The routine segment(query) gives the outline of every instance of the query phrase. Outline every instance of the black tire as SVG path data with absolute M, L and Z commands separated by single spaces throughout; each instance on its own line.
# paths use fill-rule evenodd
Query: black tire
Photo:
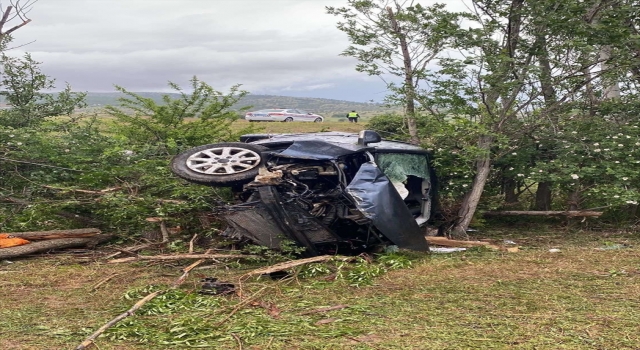
M 319 117 L 315 119 L 314 122 L 317 123 L 323 122 L 323 119 Z
M 292 117 L 288 117 L 283 121 L 286 122 L 293 122 L 293 118 Z
M 205 185 L 226 187 L 250 182 L 254 179 L 263 163 L 261 152 L 265 151 L 267 147 L 239 142 L 228 142 L 205 145 L 193 148 L 179 154 L 171 160 L 171 169 L 176 175 L 190 182 Z

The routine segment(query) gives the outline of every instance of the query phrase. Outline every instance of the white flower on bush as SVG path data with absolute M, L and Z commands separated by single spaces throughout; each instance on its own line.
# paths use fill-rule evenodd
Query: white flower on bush
M 620 196 L 618 195 L 614 195 L 613 198 L 620 198 Z
M 599 143 L 595 142 L 597 143 L 592 144 L 595 146 L 599 146 Z
M 524 174 L 517 174 L 518 177 L 524 177 Z
M 514 156 L 518 154 L 515 152 L 513 152 L 512 155 L 514 155 Z
M 595 149 L 594 152 L 601 152 L 601 149 Z
M 640 146 L 640 142 L 636 142 L 635 144 L 636 146 Z
M 630 200 L 625 202 L 628 204 L 631 204 L 636 205 L 639 203 L 636 201 L 632 201 Z
M 511 167 L 507 170 L 511 170 L 510 171 L 515 169 L 512 167 Z
M 621 144 L 618 144 L 618 147 L 622 147 L 625 145 Z
M 611 149 L 605 148 L 604 151 L 609 151 Z
M 623 177 L 622 180 L 624 181 L 626 181 L 630 178 L 626 177 Z
M 571 174 L 571 178 L 575 180 L 578 179 L 579 179 L 579 175 L 575 174 Z

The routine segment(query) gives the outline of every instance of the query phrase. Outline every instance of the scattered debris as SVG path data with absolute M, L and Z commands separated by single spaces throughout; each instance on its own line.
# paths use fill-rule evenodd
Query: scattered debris
M 548 250 L 550 253 L 557 253 L 561 252 L 561 250 L 556 248 L 553 248 Z
M 506 245 L 516 245 L 517 243 L 511 240 L 505 240 L 502 242 Z
M 0 248 L 7 248 L 19 246 L 23 245 L 28 244 L 31 242 L 22 238 L 16 237 L 12 235 L 6 234 L 0 234 Z
M 150 217 L 145 219 L 145 221 L 154 223 L 159 222 L 160 224 L 160 230 L 162 235 L 162 239 L 161 243 L 168 243 L 170 239 L 169 236 L 169 231 L 166 225 L 164 218 L 158 217 Z
M 466 251 L 467 249 L 468 248 L 456 247 L 431 247 L 430 250 L 431 252 L 436 253 L 451 253 L 455 252 Z
M 223 282 L 219 282 L 217 278 L 213 277 L 208 277 L 201 280 L 202 284 L 199 294 L 212 295 L 225 295 L 230 294 L 235 292 L 235 285 L 231 283 Z

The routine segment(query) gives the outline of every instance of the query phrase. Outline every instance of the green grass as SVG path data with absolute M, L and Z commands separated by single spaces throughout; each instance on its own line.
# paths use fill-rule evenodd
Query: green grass
M 325 121 L 322 123 L 298 122 L 291 122 L 287 123 L 281 122 L 259 122 L 253 123 L 243 120 L 239 120 L 233 123 L 233 128 L 239 129 L 251 126 L 253 126 L 263 130 L 259 132 L 270 133 L 288 133 L 311 132 L 336 131 L 351 132 L 358 132 L 366 128 L 366 123 L 353 123 L 334 121 L 330 119 Z
M 234 282 L 244 271 L 217 269 L 195 270 L 183 286 L 154 300 L 98 340 L 99 349 L 149 349 L 188 348 L 187 342 L 207 348 L 239 349 L 238 340 L 245 349 L 467 349 L 634 349 L 639 345 L 640 303 L 640 238 L 637 233 L 603 232 L 570 232 L 554 228 L 543 232 L 515 233 L 511 231 L 488 232 L 488 237 L 507 237 L 523 247 L 517 254 L 475 249 L 455 254 L 423 256 L 411 254 L 414 267 L 390 271 L 372 279 L 374 284 L 355 287 L 346 279 L 327 281 L 326 275 L 302 279 L 303 271 L 293 279 L 281 281 L 258 279 L 247 280 L 241 285 L 243 296 L 202 296 L 197 293 L 200 277 L 215 276 Z M 4 292 L 0 302 L 0 349 L 71 349 L 103 323 L 129 308 L 137 299 L 153 288 L 164 288 L 177 278 L 186 262 L 169 265 L 109 265 L 96 260 L 81 260 L 67 256 L 47 256 L 0 264 L 0 289 Z M 324 313 L 302 314 L 307 311 L 340 304 L 350 307 Z M 340 272 L 368 273 L 381 265 L 375 264 L 368 268 L 348 266 Z M 92 286 L 117 272 L 116 277 L 94 291 Z M 622 243 L 625 249 L 596 250 Z M 560 254 L 547 252 L 552 247 L 561 248 Z

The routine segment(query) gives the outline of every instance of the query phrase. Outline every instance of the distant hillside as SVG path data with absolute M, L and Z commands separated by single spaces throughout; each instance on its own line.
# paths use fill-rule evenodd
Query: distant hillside
M 386 108 L 380 104 L 355 102 L 318 98 L 310 98 L 264 95 L 247 95 L 238 103 L 233 108 L 238 109 L 252 105 L 251 110 L 255 110 L 269 108 L 295 108 L 317 113 L 329 117 L 336 115 L 343 115 L 352 110 L 356 110 L 363 116 L 370 116 L 392 111 L 396 109 Z M 87 102 L 90 107 L 101 107 L 107 105 L 116 105 L 118 97 L 124 96 L 118 92 L 108 93 L 101 93 L 89 92 L 87 95 Z M 153 99 L 159 103 L 164 93 L 148 92 L 136 92 L 141 96 Z M 173 96 L 178 94 L 168 94 Z

